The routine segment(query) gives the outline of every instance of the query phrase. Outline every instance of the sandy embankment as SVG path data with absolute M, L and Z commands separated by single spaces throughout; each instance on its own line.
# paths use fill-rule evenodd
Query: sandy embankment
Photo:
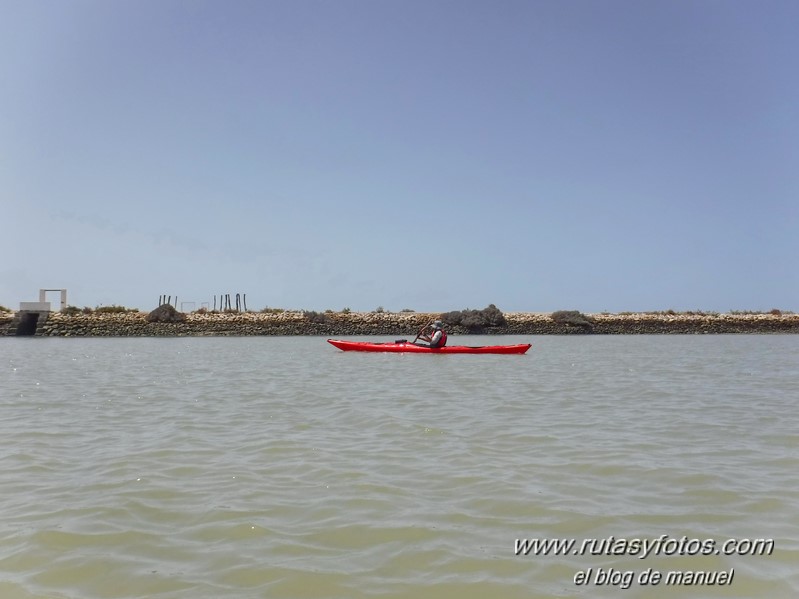
M 334 336 L 377 335 L 392 337 L 413 337 L 421 326 L 440 314 L 434 313 L 330 313 L 315 316 L 325 322 L 315 322 L 300 311 L 287 311 L 276 313 L 249 313 L 187 314 L 184 323 L 148 323 L 144 312 L 116 314 L 80 314 L 72 316 L 52 312 L 42 331 L 44 336 L 241 336 L 264 335 L 311 335 Z M 605 314 L 588 314 L 592 326 L 565 325 L 554 322 L 549 313 L 505 313 L 507 325 L 482 330 L 487 334 L 537 335 L 544 334 L 707 334 L 730 333 L 799 333 L 799 315 L 745 314 L 667 314 L 663 313 Z M 14 313 L 0 314 L 0 334 L 5 334 Z M 449 334 L 468 334 L 468 330 L 458 326 L 448 328 Z

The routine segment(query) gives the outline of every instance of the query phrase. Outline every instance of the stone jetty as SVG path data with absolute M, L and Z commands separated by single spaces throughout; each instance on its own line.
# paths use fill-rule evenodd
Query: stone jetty
M 420 327 L 444 313 L 337 312 L 325 313 L 294 311 L 267 312 L 189 313 L 172 322 L 149 321 L 146 312 L 73 314 L 51 313 L 45 324 L 35 331 L 37 336 L 65 337 L 116 337 L 139 336 L 163 337 L 186 336 L 351 336 L 370 335 L 412 339 Z M 725 334 L 758 333 L 799 333 L 799 314 L 626 313 L 622 314 L 585 314 L 587 322 L 577 324 L 556 321 L 551 313 L 505 313 L 505 325 L 471 330 L 458 325 L 446 327 L 450 334 L 538 335 L 591 334 Z M 0 335 L 15 334 L 11 329 L 14 312 L 0 313 Z

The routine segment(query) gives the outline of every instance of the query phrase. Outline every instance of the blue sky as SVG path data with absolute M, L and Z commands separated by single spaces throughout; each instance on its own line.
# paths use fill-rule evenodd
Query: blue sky
M 118 304 L 150 310 L 162 293 L 199 304 L 223 293 L 246 293 L 249 308 L 449 311 L 495 304 L 504 311 L 749 310 L 799 310 L 799 38 L 799 3 L 791 1 L 561 1 L 385 0 L 211 1 L 0 0 L 0 305 L 36 300 L 39 288 L 68 288 L 70 305 L 85 306 Z

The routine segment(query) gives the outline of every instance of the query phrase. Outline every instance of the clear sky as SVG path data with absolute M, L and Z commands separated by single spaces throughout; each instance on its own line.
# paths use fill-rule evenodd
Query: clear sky
M 799 311 L 799 7 L 795 0 L 482 0 L 136 0 L 0 0 L 0 303 L 12 308 L 38 297 L 38 288 L 67 288 L 72 306 L 124 305 L 150 311 L 162 293 L 201 304 L 222 293 L 247 294 L 248 308 L 450 311 L 496 304 L 502 311 L 791 310 Z

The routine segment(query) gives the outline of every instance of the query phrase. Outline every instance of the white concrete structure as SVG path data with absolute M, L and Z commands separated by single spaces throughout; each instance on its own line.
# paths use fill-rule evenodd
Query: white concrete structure
M 51 308 L 50 302 L 41 301 L 39 302 L 20 302 L 20 311 L 42 311 L 49 312 Z
M 46 303 L 46 293 L 49 292 L 56 291 L 60 292 L 60 301 L 62 310 L 67 307 L 67 289 L 39 289 L 39 303 Z

